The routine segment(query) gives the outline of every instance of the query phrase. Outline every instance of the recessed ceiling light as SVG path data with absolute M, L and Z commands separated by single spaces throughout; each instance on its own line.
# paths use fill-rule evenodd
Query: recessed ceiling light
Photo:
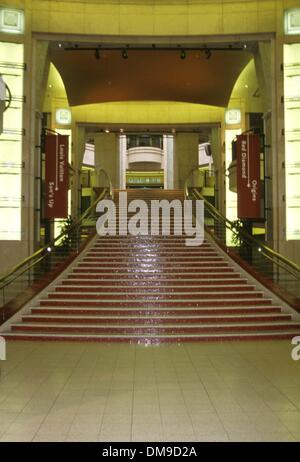
M 181 50 L 180 57 L 181 59 L 185 59 L 186 58 L 186 54 L 185 50 Z

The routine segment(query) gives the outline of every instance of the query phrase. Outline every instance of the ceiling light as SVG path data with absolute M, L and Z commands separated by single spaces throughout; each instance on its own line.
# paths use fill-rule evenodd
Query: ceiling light
M 208 60 L 211 58 L 212 54 L 211 50 L 207 48 L 204 50 L 205 56 L 205 58 Z
M 186 54 L 185 50 L 181 50 L 180 57 L 182 59 L 186 59 Z
M 124 59 L 128 59 L 128 54 L 126 49 L 125 48 L 122 52 L 122 58 Z
M 247 49 L 248 45 L 245 43 L 243 46 L 244 49 Z
M 58 47 L 61 48 L 62 46 L 61 42 L 60 44 L 59 42 Z
M 105 133 L 108 133 L 106 134 L 110 133 L 110 130 L 109 129 L 105 129 Z

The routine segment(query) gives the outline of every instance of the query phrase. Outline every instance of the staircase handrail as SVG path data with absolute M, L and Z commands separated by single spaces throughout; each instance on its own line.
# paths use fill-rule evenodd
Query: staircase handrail
M 274 250 L 270 247 L 255 238 L 242 228 L 238 228 L 233 222 L 226 217 L 215 207 L 199 192 L 197 188 L 189 188 L 188 184 L 190 177 L 194 171 L 198 171 L 198 167 L 193 167 L 186 178 L 184 185 L 184 194 L 185 198 L 190 198 L 190 189 L 192 189 L 193 193 L 198 199 L 203 200 L 205 207 L 210 210 L 211 213 L 218 217 L 225 225 L 229 229 L 235 234 L 240 237 L 254 245 L 260 252 L 263 250 L 271 255 L 273 262 L 278 265 L 278 261 L 286 265 L 296 272 L 296 275 L 299 279 L 300 275 L 300 266 L 291 260 Z
M 0 277 L 0 290 L 4 287 L 11 282 L 11 276 L 12 276 L 23 267 L 28 264 L 31 263 L 30 267 L 33 267 L 37 263 L 41 261 L 44 257 L 48 255 L 54 245 L 63 238 L 67 236 L 72 231 L 78 228 L 83 221 L 91 212 L 94 209 L 98 202 L 108 195 L 108 190 L 105 188 L 95 200 L 81 216 L 73 223 L 66 229 L 55 238 L 42 247 L 32 254 L 24 259 Z M 25 270 L 29 269 L 27 266 Z

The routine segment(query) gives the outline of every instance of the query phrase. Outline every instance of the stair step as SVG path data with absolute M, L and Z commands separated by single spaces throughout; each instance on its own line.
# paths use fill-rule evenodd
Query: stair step
M 203 275 L 202 272 L 200 276 L 192 272 L 190 276 L 177 278 L 158 274 L 153 277 L 153 274 L 150 275 L 144 274 L 139 277 L 139 275 L 131 275 L 127 273 L 120 278 L 118 274 L 114 277 L 111 273 L 109 276 L 93 274 L 92 275 L 82 274 L 82 278 L 79 274 L 70 273 L 65 281 L 73 284 L 79 281 L 82 285 L 87 282 L 99 284 L 100 280 L 102 285 L 106 283 L 111 284 L 119 284 L 124 282 L 129 283 L 133 282 L 137 283 L 158 284 L 164 283 L 181 284 L 184 282 L 184 284 L 212 284 L 218 283 L 219 284 L 238 284 L 246 281 L 240 278 L 240 275 L 236 273 L 217 275 L 210 274 Z
M 151 271 L 147 272 L 136 272 L 138 273 L 129 272 L 123 273 L 117 272 L 92 273 L 84 272 L 70 273 L 67 279 L 78 280 L 84 279 L 89 280 L 108 280 L 111 284 L 111 280 L 118 281 L 129 280 L 140 281 L 144 280 L 153 282 L 158 281 L 180 281 L 180 283 L 183 281 L 206 281 L 206 284 L 208 279 L 212 281 L 219 281 L 221 277 L 222 280 L 235 278 L 239 281 L 240 275 L 232 271 L 225 273 L 217 272 L 219 273 L 204 273 L 198 274 L 194 272 L 190 273 L 175 273 L 180 275 L 176 279 L 174 274 L 168 275 L 161 273 Z
M 183 334 L 179 335 L 165 334 L 151 334 L 143 335 L 137 334 L 117 335 L 107 334 L 109 335 L 81 334 L 72 334 L 66 333 L 62 334 L 54 333 L 34 333 L 32 332 L 27 334 L 14 332 L 1 335 L 8 340 L 26 340 L 30 341 L 34 340 L 45 341 L 73 341 L 112 342 L 122 342 L 148 344 L 156 344 L 166 342 L 168 343 L 173 342 L 177 343 L 186 342 L 214 341 L 213 342 L 241 340 L 250 340 L 254 341 L 263 340 L 290 339 L 300 333 L 300 330 L 282 331 L 277 331 L 245 333 L 199 334 Z
M 37 315 L 31 314 L 22 316 L 23 322 L 40 322 L 67 323 L 74 323 L 78 324 L 91 322 L 95 323 L 108 324 L 114 323 L 119 324 L 129 323 L 130 324 L 140 323 L 161 324 L 181 324 L 199 323 L 203 324 L 210 323 L 217 323 L 221 324 L 230 322 L 233 323 L 251 323 L 267 321 L 267 322 L 276 321 L 286 321 L 291 320 L 291 315 L 279 313 L 280 314 L 249 314 L 239 315 L 235 314 L 229 315 L 196 315 L 186 316 L 178 315 L 168 315 L 152 316 L 138 315 L 126 316 L 122 315 L 116 316 L 97 316 L 91 315 L 87 316 L 77 315 L 55 315 L 43 314 Z
M 228 292 L 214 293 L 210 292 L 190 293 L 168 293 L 164 292 L 150 293 L 146 293 L 142 291 L 135 293 L 130 293 L 116 294 L 115 292 L 111 293 L 102 293 L 100 294 L 92 292 L 83 292 L 85 293 L 72 292 L 62 293 L 57 291 L 55 292 L 48 293 L 48 299 L 55 300 L 84 300 L 88 301 L 95 300 L 100 300 L 118 301 L 123 300 L 127 302 L 129 298 L 135 301 L 137 299 L 145 303 L 155 301 L 169 301 L 170 299 L 175 302 L 179 301 L 183 302 L 187 300 L 199 301 L 203 300 L 236 299 L 245 299 L 249 300 L 255 298 L 262 298 L 263 296 L 262 292 Z M 179 294 L 181 298 L 177 298 Z
M 130 289 L 134 290 L 140 288 L 152 288 L 153 290 L 164 289 L 170 290 L 174 289 L 179 291 L 184 290 L 217 290 L 222 289 L 227 290 L 236 289 L 243 290 L 243 287 L 247 287 L 250 291 L 255 286 L 247 285 L 246 281 L 237 279 L 231 281 L 229 286 L 227 281 L 219 280 L 203 280 L 199 281 L 195 280 L 185 280 L 183 285 L 182 280 L 159 281 L 135 280 L 137 279 L 129 280 L 117 279 L 113 280 L 85 279 L 82 280 L 69 278 L 61 281 L 62 286 L 58 286 L 57 288 L 66 289 L 79 288 L 90 288 L 93 290 L 104 290 L 111 289 L 115 290 Z
M 150 284 L 146 286 L 139 284 L 135 285 L 129 284 L 126 287 L 123 283 L 122 286 L 107 286 L 99 285 L 95 286 L 91 285 L 82 285 L 82 283 L 75 285 L 68 285 L 64 282 L 62 286 L 55 287 L 55 292 L 62 292 L 66 294 L 73 293 L 99 293 L 97 292 L 104 293 L 108 295 L 119 294 L 144 294 L 155 295 L 156 293 L 177 294 L 181 294 L 186 292 L 190 292 L 194 295 L 199 294 L 205 294 L 206 291 L 215 292 L 237 293 L 254 292 L 255 288 L 254 286 L 241 285 L 231 286 L 202 286 L 198 287 L 197 285 L 191 286 L 168 286 L 159 285 L 158 287 L 154 287 Z
M 200 308 L 191 307 L 179 308 L 175 307 L 145 308 L 134 307 L 128 308 L 95 307 L 57 306 L 48 306 L 32 307 L 31 310 L 32 314 L 65 314 L 63 315 L 77 314 L 110 315 L 120 316 L 121 315 L 125 315 L 129 316 L 138 314 L 141 315 L 167 315 L 201 315 L 222 314 L 226 315 L 231 314 L 281 313 L 281 307 L 272 305 L 266 306 L 258 306 L 245 306 L 241 307 L 237 306 L 204 307 Z
M 155 326 L 135 325 L 109 325 L 77 324 L 61 323 L 57 324 L 43 323 L 32 323 L 12 324 L 11 329 L 12 332 L 20 331 L 21 332 L 57 332 L 66 333 L 70 332 L 74 333 L 87 333 L 126 334 L 137 333 L 146 335 L 151 333 L 156 334 L 161 333 L 165 334 L 208 333 L 229 332 L 244 331 L 242 332 L 261 331 L 292 330 L 298 330 L 300 334 L 300 323 L 285 323 L 279 322 L 266 323 L 223 323 L 222 325 L 210 324 L 195 324 L 167 325 L 169 326 L 156 324 Z
M 104 307 L 111 308 L 116 307 L 125 308 L 138 307 L 146 309 L 165 307 L 202 307 L 233 306 L 245 306 L 249 305 L 254 306 L 258 305 L 263 306 L 271 305 L 271 300 L 258 298 L 246 298 L 244 299 L 236 300 L 232 299 L 228 300 L 220 299 L 211 299 L 203 301 L 185 300 L 177 299 L 179 300 L 153 300 L 149 301 L 148 299 L 142 300 L 123 300 L 111 299 L 103 301 L 93 300 L 95 301 L 81 299 L 79 300 L 74 299 L 69 300 L 63 299 L 44 299 L 40 300 L 40 307 L 51 306 L 85 307 Z

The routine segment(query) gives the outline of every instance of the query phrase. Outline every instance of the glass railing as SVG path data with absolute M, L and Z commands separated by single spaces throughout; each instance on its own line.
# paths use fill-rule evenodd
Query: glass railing
M 83 248 L 96 232 L 96 223 L 98 216 L 96 211 L 96 207 L 99 201 L 108 196 L 112 196 L 111 184 L 109 180 L 109 188 L 101 188 L 101 192 L 97 198 L 76 222 L 69 221 L 64 230 L 53 240 L 17 265 L 8 272 L 0 277 L 0 304 L 2 321 L 6 319 L 12 300 L 17 301 L 18 297 L 22 296 L 25 290 L 31 288 L 33 293 L 38 292 L 37 288 L 42 288 L 55 277 L 78 255 Z
M 225 217 L 208 201 L 201 194 L 198 188 L 190 187 L 186 185 L 185 194 L 187 197 L 204 201 L 204 222 L 206 230 L 219 245 L 250 273 L 287 302 L 298 305 L 300 301 L 300 266 L 267 246 L 264 242 L 257 239 L 244 230 L 240 222 L 232 222 Z M 232 235 L 229 246 L 226 236 L 229 231 Z

